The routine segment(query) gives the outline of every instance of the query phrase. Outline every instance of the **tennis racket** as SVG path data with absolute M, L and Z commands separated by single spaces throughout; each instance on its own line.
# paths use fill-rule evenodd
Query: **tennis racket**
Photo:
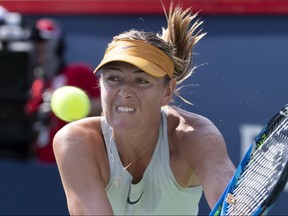
M 285 186 L 288 179 L 288 103 L 270 120 L 257 136 L 249 148 L 236 170 L 234 175 L 222 195 L 209 215 L 267 215 L 273 205 Z

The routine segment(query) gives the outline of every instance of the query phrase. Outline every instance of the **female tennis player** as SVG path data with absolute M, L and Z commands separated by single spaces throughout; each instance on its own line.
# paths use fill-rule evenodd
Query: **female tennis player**
M 194 46 L 205 34 L 197 30 L 202 23 L 188 9 L 184 10 L 179 6 L 171 7 L 167 19 L 167 28 L 163 28 L 162 33 L 158 34 L 142 31 L 130 30 L 114 37 L 107 49 L 101 62 L 94 71 L 101 74 L 100 84 L 103 113 L 103 117 L 92 117 L 73 122 L 62 128 L 54 138 L 54 151 L 67 199 L 69 213 L 77 215 L 170 215 L 196 215 L 198 211 L 198 205 L 203 190 L 208 203 L 211 209 L 215 204 L 234 173 L 235 167 L 229 158 L 224 140 L 219 131 L 212 122 L 203 116 L 185 111 L 177 107 L 169 105 L 176 91 L 176 86 L 191 75 L 192 51 Z

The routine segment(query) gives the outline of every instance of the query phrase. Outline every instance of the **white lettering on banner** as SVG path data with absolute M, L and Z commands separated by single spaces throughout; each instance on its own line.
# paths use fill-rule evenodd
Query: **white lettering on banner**
M 241 139 L 240 154 L 240 158 L 243 158 L 249 146 L 250 146 L 254 139 L 259 133 L 263 127 L 263 125 L 253 124 L 244 124 L 240 125 L 240 135 Z M 288 184 L 286 184 L 285 191 L 288 192 Z

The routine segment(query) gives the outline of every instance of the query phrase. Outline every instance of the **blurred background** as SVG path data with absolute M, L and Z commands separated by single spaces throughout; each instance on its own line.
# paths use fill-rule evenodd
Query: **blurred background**
M 56 84 L 68 74 L 75 73 L 73 62 L 81 62 L 81 68 L 86 70 L 89 78 L 89 70 L 97 65 L 101 59 L 107 44 L 114 35 L 131 28 L 149 30 L 159 33 L 166 24 L 160 0 L 61 0 L 57 1 L 41 0 L 20 1 L 14 0 L 0 1 L 0 75 L 0 215 L 68 215 L 65 197 L 55 162 L 51 153 L 47 133 L 51 132 L 51 121 L 50 110 L 44 105 L 51 88 L 45 88 L 49 76 L 38 67 L 38 49 L 44 44 L 48 45 L 49 52 L 61 54 L 51 61 L 59 63 L 54 67 L 62 68 L 62 63 L 69 66 L 69 72 L 55 72 L 57 79 L 52 78 Z M 203 31 L 208 33 L 195 48 L 193 57 L 196 70 L 192 77 L 184 83 L 180 94 L 194 105 L 189 105 L 176 98 L 178 105 L 186 109 L 203 115 L 211 119 L 222 133 L 226 141 L 229 154 L 235 165 L 239 163 L 247 147 L 266 122 L 287 102 L 288 82 L 288 0 L 181 0 L 183 7 L 191 7 L 193 12 L 199 12 L 199 17 L 204 21 Z M 287 215 L 288 186 L 287 185 L 269 215 Z M 207 215 L 210 211 L 204 199 L 201 199 L 199 215 Z M 65 53 L 62 49 L 62 39 L 65 39 Z M 170 1 L 162 0 L 167 9 Z M 37 110 L 31 108 L 38 101 Z M 38 23 L 43 19 L 47 20 L 42 24 Z

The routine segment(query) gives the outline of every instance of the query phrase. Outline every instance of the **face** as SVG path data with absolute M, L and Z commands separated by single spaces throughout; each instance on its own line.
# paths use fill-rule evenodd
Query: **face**
M 115 130 L 131 130 L 138 129 L 142 127 L 150 127 L 154 124 L 159 124 L 160 118 L 161 106 L 168 104 L 173 94 L 174 87 L 171 85 L 164 84 L 164 78 L 156 78 L 127 63 L 121 62 L 114 62 L 103 66 L 100 83 L 101 87 L 101 95 L 103 111 L 108 122 Z
M 37 65 L 41 67 L 48 78 L 56 74 L 59 66 L 59 59 L 57 55 L 56 54 L 56 45 L 57 45 L 55 41 L 40 41 L 35 43 L 36 54 L 37 60 Z

